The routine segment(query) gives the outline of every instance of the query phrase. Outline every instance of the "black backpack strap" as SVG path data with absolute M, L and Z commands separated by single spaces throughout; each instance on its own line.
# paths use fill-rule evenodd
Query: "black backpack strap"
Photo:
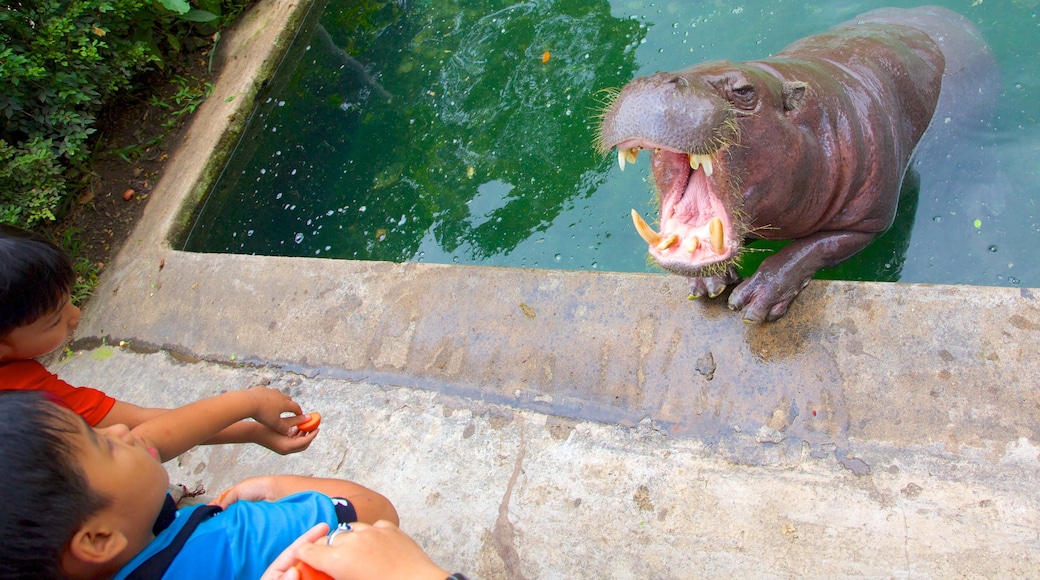
M 335 497 L 330 498 L 333 504 L 339 527 L 343 527 L 347 524 L 353 523 L 358 521 L 358 517 L 355 508 L 350 501 L 344 498 Z
M 161 579 L 181 550 L 189 537 L 200 524 L 222 510 L 220 506 L 211 506 L 207 505 L 196 508 L 190 515 L 184 525 L 168 545 L 154 554 L 126 576 L 126 580 L 156 580 Z

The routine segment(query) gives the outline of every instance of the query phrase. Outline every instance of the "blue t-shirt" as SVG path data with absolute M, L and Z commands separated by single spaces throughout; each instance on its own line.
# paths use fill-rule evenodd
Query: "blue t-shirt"
M 202 522 L 191 535 L 163 577 L 171 579 L 258 579 L 277 556 L 297 538 L 319 522 L 326 522 L 332 530 L 336 528 L 338 521 L 333 501 L 324 494 L 308 491 L 288 496 L 275 502 L 236 501 L 225 510 Z M 177 510 L 175 520 L 116 575 L 114 580 L 122 580 L 151 556 L 168 545 L 187 520 L 191 512 L 202 506 L 193 506 Z

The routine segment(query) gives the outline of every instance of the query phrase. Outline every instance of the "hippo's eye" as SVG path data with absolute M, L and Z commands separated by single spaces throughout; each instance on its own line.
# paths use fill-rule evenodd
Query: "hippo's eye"
M 742 85 L 733 88 L 732 91 L 735 96 L 740 99 L 746 101 L 751 99 L 754 95 L 754 88 L 750 85 Z

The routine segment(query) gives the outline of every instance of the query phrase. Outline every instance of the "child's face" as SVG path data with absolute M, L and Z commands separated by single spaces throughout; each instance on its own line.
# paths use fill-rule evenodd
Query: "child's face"
M 67 295 L 61 306 L 27 325 L 17 328 L 0 341 L 0 360 L 25 360 L 45 355 L 59 348 L 70 338 L 80 319 L 80 310 L 72 304 L 70 299 Z
M 102 510 L 115 521 L 120 522 L 120 528 L 138 551 L 152 539 L 151 529 L 162 507 L 169 482 L 168 474 L 162 465 L 157 451 L 149 442 L 134 435 L 123 424 L 99 429 L 92 428 L 73 412 L 62 408 L 69 416 L 69 420 L 78 427 L 77 432 L 70 435 L 77 454 L 78 463 L 91 489 L 110 500 L 110 505 Z

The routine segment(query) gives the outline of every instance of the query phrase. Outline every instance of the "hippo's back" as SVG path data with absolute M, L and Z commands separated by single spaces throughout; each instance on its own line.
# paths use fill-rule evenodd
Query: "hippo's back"
M 883 8 L 867 12 L 848 22 L 844 25 L 856 25 L 874 22 L 902 25 L 920 30 L 929 36 L 939 47 L 946 61 L 939 103 L 936 108 L 937 116 L 957 109 L 966 110 L 992 111 L 1001 88 L 1001 78 L 996 61 L 983 35 L 973 23 L 963 16 L 951 10 L 937 6 L 925 6 L 911 9 Z
M 940 95 L 932 122 L 915 150 L 913 167 L 919 175 L 922 199 L 928 210 L 919 212 L 913 229 L 927 229 L 927 234 L 913 239 L 903 270 L 903 276 L 924 276 L 932 262 L 916 256 L 945 255 L 952 248 L 967 248 L 959 230 L 939 227 L 933 223 L 933 216 L 964 214 L 967 208 L 986 207 L 998 213 L 1003 206 L 1004 182 L 999 158 L 995 153 L 992 124 L 1002 90 L 1002 76 L 995 58 L 978 28 L 966 18 L 945 8 L 930 6 L 907 10 L 885 8 L 866 13 L 852 22 L 875 21 L 905 25 L 924 31 L 940 48 L 946 61 Z M 964 250 L 959 263 L 970 270 L 971 252 Z

